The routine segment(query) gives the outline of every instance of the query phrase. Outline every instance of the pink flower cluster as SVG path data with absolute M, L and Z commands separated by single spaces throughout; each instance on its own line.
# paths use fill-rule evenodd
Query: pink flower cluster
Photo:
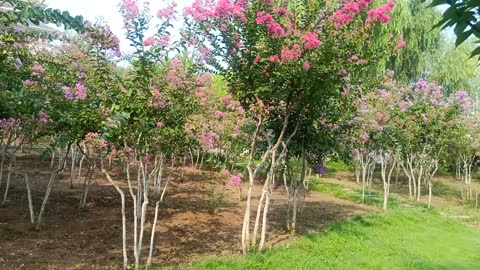
M 225 115 L 225 113 L 219 110 L 215 110 L 213 114 L 215 118 L 223 118 Z
M 85 100 L 87 97 L 87 89 L 83 83 L 84 82 L 78 81 L 76 84 L 75 89 L 76 87 L 76 99 L 79 100 Z
M 245 12 L 248 1 L 246 0 L 233 1 L 231 0 L 219 0 L 215 5 L 212 0 L 195 0 L 192 4 L 184 9 L 185 14 L 190 15 L 194 20 L 201 21 L 205 20 L 209 18 L 217 18 L 226 19 L 234 17 L 239 19 L 244 22 L 246 22 Z
M 256 23 L 261 25 L 262 24 L 266 24 L 269 35 L 273 38 L 276 38 L 283 37 L 287 34 L 283 28 L 279 23 L 275 22 L 272 15 L 268 13 L 266 13 L 259 11 L 257 14 Z
M 395 50 L 398 50 L 404 48 L 406 46 L 406 42 L 403 40 L 403 36 L 401 35 L 398 36 L 399 40 L 399 43 L 395 46 Z
M 7 133 L 8 132 L 15 127 L 19 125 L 20 121 L 18 119 L 12 118 L 7 118 L 9 119 L 4 118 L 2 119 L 0 119 L 0 128 L 3 133 Z
M 299 59 L 302 55 L 302 51 L 299 44 L 295 44 L 291 47 L 293 48 L 285 47 L 283 47 L 281 51 L 281 58 L 282 62 L 287 63 L 285 62 L 293 61 Z
M 388 14 L 390 13 L 395 5 L 395 2 L 391 1 L 389 1 L 384 5 L 374 9 L 368 11 L 368 16 L 367 21 L 373 21 L 377 20 L 383 23 L 387 23 L 390 22 L 391 18 Z
M 161 109 L 165 107 L 166 105 L 161 92 L 154 86 L 150 86 L 149 89 L 153 95 L 153 102 L 152 107 L 156 109 Z
M 40 111 L 39 114 L 39 121 L 42 123 L 48 123 L 52 121 L 49 115 L 43 111 Z
M 44 67 L 37 62 L 34 62 L 34 64 L 32 68 L 31 67 L 32 73 L 32 75 L 35 76 L 40 76 L 46 71 Z
M 200 136 L 200 141 L 202 145 L 205 149 L 213 149 L 214 147 L 214 143 L 219 140 L 220 140 L 220 136 L 215 132 L 214 131 L 210 131 L 207 133 L 202 133 Z
M 151 37 L 147 37 L 143 42 L 143 45 L 146 47 L 151 46 L 155 44 L 157 40 L 156 37 L 152 36 Z
M 319 40 L 318 39 L 318 34 L 313 32 L 306 32 L 301 38 L 301 40 L 306 50 L 311 50 L 320 46 L 323 43 Z
M 460 109 L 463 111 L 467 111 L 471 106 L 471 99 L 466 91 L 460 91 L 455 94 L 455 99 L 460 105 Z
M 340 9 L 335 12 L 330 16 L 330 20 L 333 21 L 335 28 L 339 29 L 340 28 L 353 21 L 354 15 L 366 9 L 372 1 L 373 0 L 361 0 L 357 1 L 354 1 L 346 2 Z
M 156 16 L 161 19 L 172 20 L 176 19 L 176 14 L 175 9 L 177 6 L 178 5 L 174 2 L 171 2 L 167 7 L 160 9 L 157 11 Z
M 95 132 L 90 132 L 86 134 L 85 139 L 86 142 L 96 142 L 98 139 L 98 146 L 101 148 L 107 148 L 108 146 L 107 142 L 102 138 L 101 139 L 102 134 Z
M 124 0 L 122 4 L 121 5 L 121 9 L 130 17 L 134 17 L 139 15 L 140 13 L 140 9 L 138 6 L 136 1 L 134 0 Z
M 239 173 L 239 174 L 231 176 L 229 183 L 230 185 L 235 186 L 240 186 L 242 181 L 243 174 Z

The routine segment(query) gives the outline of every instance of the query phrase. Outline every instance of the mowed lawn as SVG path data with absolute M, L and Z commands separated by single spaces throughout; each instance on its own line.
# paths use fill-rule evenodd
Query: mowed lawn
M 252 254 L 247 256 L 221 260 L 205 260 L 193 265 L 192 269 L 331 269 L 449 269 L 480 269 L 480 229 L 468 226 L 453 219 L 445 217 L 433 210 L 417 208 L 395 208 L 384 214 L 374 214 L 367 216 L 357 217 L 350 221 L 343 222 L 333 226 L 326 232 L 318 234 L 310 234 L 287 246 L 273 248 L 263 253 Z

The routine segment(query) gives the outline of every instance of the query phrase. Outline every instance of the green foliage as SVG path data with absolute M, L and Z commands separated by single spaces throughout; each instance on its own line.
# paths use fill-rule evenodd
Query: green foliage
M 475 59 L 469 58 L 471 52 L 476 46 L 470 39 L 457 47 L 454 46 L 454 41 L 443 35 L 439 48 L 429 58 L 429 68 L 430 70 L 427 77 L 442 86 L 442 91 L 446 94 L 454 94 L 459 91 L 464 90 L 468 92 L 472 96 L 478 96 L 479 92 L 479 81 L 477 61 Z
M 429 9 L 423 0 L 398 0 L 393 11 L 391 23 L 382 25 L 380 31 L 376 32 L 373 46 L 382 46 L 391 39 L 399 39 L 400 35 L 407 45 L 395 53 L 383 58 L 376 67 L 376 72 L 381 74 L 387 69 L 395 71 L 395 78 L 405 83 L 417 79 L 425 74 L 427 70 L 429 57 L 439 45 L 440 35 L 438 29 L 432 29 L 435 23 L 440 17 L 440 13 L 434 9 Z M 383 0 L 378 0 L 374 3 L 381 3 L 386 2 Z
M 456 36 L 455 46 L 458 46 L 467 40 L 469 37 L 474 36 L 478 40 L 480 37 L 480 26 L 478 22 L 479 14 L 479 8 L 478 10 L 479 2 L 476 0 L 433 0 L 430 5 L 433 7 L 444 5 L 448 5 L 448 6 L 443 13 L 440 21 L 435 26 L 443 29 L 452 27 Z M 470 57 L 480 55 L 480 47 L 478 46 L 471 52 Z
M 16 0 L 6 0 L 1 2 L 10 4 L 13 8 L 13 10 L 7 10 L 0 12 L 0 24 L 4 27 L 18 24 L 25 25 L 38 25 L 42 23 L 46 24 L 51 23 L 61 26 L 63 25 L 66 30 L 71 29 L 75 30 L 78 32 L 83 32 L 85 22 L 83 16 L 77 16 L 73 17 L 68 11 L 61 11 L 57 9 L 46 8 L 42 5 Z
M 374 214 L 367 216 L 359 216 L 351 220 L 337 224 L 329 228 L 325 234 L 310 234 L 291 244 L 281 247 L 273 248 L 264 253 L 253 254 L 245 257 L 222 260 L 205 260 L 194 265 L 191 269 L 343 269 L 473 269 L 477 269 L 480 256 L 477 251 L 480 244 L 480 230 L 465 225 L 452 219 L 444 217 L 436 212 L 422 209 L 408 209 L 396 208 L 384 214 Z

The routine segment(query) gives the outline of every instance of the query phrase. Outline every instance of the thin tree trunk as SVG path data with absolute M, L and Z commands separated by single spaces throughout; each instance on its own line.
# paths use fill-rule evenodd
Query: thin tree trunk
M 70 189 L 73 189 L 74 187 L 73 183 L 74 179 L 75 172 L 75 168 L 76 152 L 77 152 L 75 148 L 73 148 L 72 151 L 71 164 L 70 181 Z
M 31 226 L 34 226 L 35 222 L 35 216 L 32 199 L 31 192 L 31 188 L 30 184 L 29 177 L 26 173 L 25 175 L 25 179 L 27 192 L 27 196 L 29 208 L 30 218 Z
M 9 164 L 7 178 L 5 190 L 3 199 L 1 205 L 5 205 L 8 195 L 10 185 L 11 177 L 13 169 L 12 167 L 15 162 L 16 159 L 15 154 L 12 153 L 12 157 L 10 158 L 10 162 Z
M 152 266 L 151 265 L 151 261 L 153 253 L 154 241 L 155 232 L 158 216 L 158 212 L 160 201 L 160 200 L 156 202 L 155 208 L 154 221 L 152 227 L 151 237 L 150 242 L 149 253 L 146 265 L 148 267 Z
M 124 193 L 121 189 L 113 180 L 109 174 L 104 167 L 103 160 L 102 158 L 101 163 L 101 169 L 102 173 L 106 176 L 107 180 L 111 183 L 120 195 L 121 199 L 121 203 L 122 223 L 122 238 L 123 260 L 123 270 L 127 270 L 128 265 L 127 246 L 126 218 L 125 201 L 125 197 Z

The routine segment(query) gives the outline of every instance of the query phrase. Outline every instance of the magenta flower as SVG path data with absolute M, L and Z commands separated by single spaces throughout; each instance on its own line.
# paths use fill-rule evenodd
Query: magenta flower
M 301 40 L 306 50 L 310 50 L 319 47 L 322 43 L 322 42 L 318 40 L 318 34 L 313 32 L 306 32 L 301 38 Z
M 275 15 L 276 14 L 281 15 L 285 15 L 287 11 L 285 7 L 280 7 L 274 10 Z
M 254 60 L 254 63 L 259 63 L 261 60 L 261 56 L 259 55 L 257 55 Z
M 384 5 L 374 9 L 368 11 L 368 17 L 367 21 L 373 21 L 377 20 L 383 23 L 387 23 L 390 22 L 391 18 L 388 14 L 390 13 L 395 5 L 395 2 L 391 1 L 389 2 L 388 2 Z

